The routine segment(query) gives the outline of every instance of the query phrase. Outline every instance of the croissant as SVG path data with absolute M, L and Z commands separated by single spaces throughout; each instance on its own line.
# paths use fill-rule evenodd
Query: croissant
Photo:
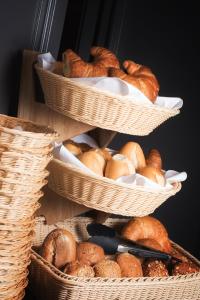
M 65 77 L 75 78 L 78 77 L 99 77 L 108 76 L 108 68 L 112 67 L 115 68 L 119 68 L 119 62 L 115 55 L 109 50 L 102 47 L 92 47 L 90 51 L 90 54 L 94 57 L 94 61 L 90 63 L 86 62 L 80 58 L 77 54 L 70 49 L 66 50 L 63 54 L 63 59 L 64 65 L 63 72 Z
M 162 161 L 161 156 L 158 150 L 156 149 L 151 149 L 146 160 L 147 167 L 148 166 L 150 166 L 160 170 L 162 170 Z
M 137 64 L 131 60 L 128 60 L 124 61 L 123 66 L 125 68 L 126 72 L 120 69 L 116 69 L 112 68 L 109 69 L 109 76 L 114 77 L 118 77 L 126 81 L 131 84 L 137 88 L 150 100 L 154 103 L 157 97 L 159 90 L 159 85 L 157 80 L 155 76 L 151 71 L 150 69 L 144 66 Z

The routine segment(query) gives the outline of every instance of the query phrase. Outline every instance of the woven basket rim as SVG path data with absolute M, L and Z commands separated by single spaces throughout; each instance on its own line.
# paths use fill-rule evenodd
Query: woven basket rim
M 78 174 L 84 177 L 90 181 L 91 180 L 95 180 L 95 182 L 98 178 L 100 184 L 109 184 L 111 188 L 113 186 L 116 190 L 117 188 L 121 189 L 121 188 L 132 191 L 137 190 L 142 192 L 143 191 L 150 192 L 154 194 L 162 193 L 165 194 L 169 194 L 173 195 L 177 193 L 181 188 L 181 183 L 179 182 L 176 188 L 169 189 L 163 190 L 158 190 L 148 187 L 141 186 L 137 185 L 131 185 L 133 186 L 124 183 L 116 182 L 113 180 L 103 176 L 99 176 L 95 174 L 88 174 L 79 168 L 69 163 L 64 162 L 58 159 L 54 158 L 50 163 L 55 163 L 59 164 L 63 167 L 65 167 L 68 172 L 70 171 Z
M 27 137 L 38 138 L 40 139 L 42 136 L 44 139 L 44 136 L 49 137 L 55 138 L 58 137 L 58 133 L 53 129 L 48 126 L 42 125 L 40 125 L 34 122 L 20 118 L 11 117 L 6 115 L 0 114 L 0 118 L 9 119 L 14 121 L 21 122 L 26 124 L 30 124 L 39 129 L 41 129 L 42 132 L 34 132 L 23 130 L 23 131 L 11 128 L 5 127 L 1 125 L 0 126 L 0 131 L 2 131 L 16 135 L 27 136 Z
M 31 259 L 35 259 L 40 266 L 41 266 L 58 281 L 73 287 L 74 285 L 79 286 L 86 287 L 89 283 L 90 287 L 93 285 L 96 287 L 104 285 L 104 286 L 111 285 L 117 285 L 124 286 L 132 284 L 138 285 L 143 286 L 141 285 L 163 284 L 171 284 L 181 282 L 186 282 L 192 281 L 195 279 L 200 279 L 200 272 L 184 275 L 164 277 L 149 277 L 127 278 L 102 278 L 98 277 L 94 278 L 87 278 L 72 276 L 64 273 L 48 262 L 36 252 L 32 248 L 31 253 Z M 189 253 L 179 245 L 172 241 L 171 241 L 174 248 L 175 248 L 191 259 L 192 261 L 200 267 L 200 261 Z M 76 222 L 86 224 L 86 222 L 90 222 L 94 219 L 85 217 L 76 217 L 67 221 L 72 222 Z M 127 221 L 127 219 L 122 219 L 114 218 L 115 222 L 123 223 L 123 221 Z M 38 218 L 37 221 L 42 223 L 44 222 L 44 218 Z M 108 218 L 107 221 L 112 220 L 112 218 Z M 59 222 L 55 225 L 58 225 L 63 222 Z
M 145 107 L 149 109 L 153 108 L 159 111 L 170 113 L 174 113 L 175 115 L 181 112 L 180 111 L 179 109 L 171 109 L 163 107 L 161 107 L 157 105 L 154 105 L 152 108 L 151 104 L 141 104 L 143 105 L 131 101 L 131 97 L 127 97 L 118 95 L 107 91 L 98 89 L 93 86 L 88 86 L 82 83 L 74 81 L 69 78 L 65 77 L 61 75 L 56 74 L 48 70 L 44 69 L 37 63 L 35 65 L 35 69 L 48 74 L 53 77 L 51 78 L 56 78 L 63 82 L 65 82 L 75 86 L 76 87 L 83 88 L 86 90 L 91 91 L 98 94 L 100 93 L 101 95 L 108 96 L 108 101 L 114 101 L 119 102 L 117 101 L 126 102 L 126 104 L 128 100 L 129 104 L 129 105 L 141 107 Z M 112 100 L 109 99 L 112 98 Z

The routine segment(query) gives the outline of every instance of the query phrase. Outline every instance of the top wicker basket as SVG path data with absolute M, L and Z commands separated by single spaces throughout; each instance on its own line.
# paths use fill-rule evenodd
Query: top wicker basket
M 55 74 L 42 68 L 36 64 L 35 67 L 41 83 L 44 94 L 46 105 L 56 111 L 73 119 L 93 126 L 128 134 L 142 136 L 147 135 L 162 123 L 168 119 L 178 114 L 180 110 L 163 108 L 156 105 L 140 105 L 127 99 L 125 102 L 123 97 L 108 92 L 102 91 L 90 86 L 86 86 L 82 84 L 75 82 L 70 79 L 60 75 Z

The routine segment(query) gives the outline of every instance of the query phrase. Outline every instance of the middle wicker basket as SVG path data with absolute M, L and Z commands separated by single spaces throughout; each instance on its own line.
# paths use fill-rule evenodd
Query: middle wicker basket
M 58 194 L 71 200 L 87 207 L 110 213 L 123 215 L 126 216 L 143 216 L 148 215 L 154 212 L 154 210 L 170 197 L 176 194 L 181 188 L 181 184 L 179 184 L 173 188 L 168 190 L 156 190 L 140 186 L 128 186 L 127 184 L 117 183 L 114 181 L 105 177 L 101 177 L 87 174 L 80 169 L 68 163 L 63 162 L 57 159 L 53 159 L 48 166 L 48 170 L 50 171 L 49 182 L 49 187 Z

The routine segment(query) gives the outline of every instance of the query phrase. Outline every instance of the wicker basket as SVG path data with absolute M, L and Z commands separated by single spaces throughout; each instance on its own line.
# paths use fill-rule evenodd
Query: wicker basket
M 39 76 L 45 98 L 46 104 L 52 109 L 62 114 L 70 117 L 76 120 L 93 126 L 128 134 L 142 136 L 147 135 L 162 123 L 168 119 L 178 114 L 180 110 L 163 108 L 157 106 L 143 105 L 133 103 L 129 100 L 124 100 L 123 96 L 118 96 L 98 89 L 75 82 L 70 79 L 43 69 L 36 64 L 36 70 Z
M 82 205 L 99 210 L 110 213 L 128 216 L 144 216 L 151 213 L 165 201 L 170 197 L 176 194 L 181 188 L 181 183 L 176 188 L 165 191 L 158 191 L 148 188 L 137 186 L 130 187 L 126 184 L 115 183 L 114 181 L 105 177 L 98 177 L 94 175 L 89 175 L 72 165 L 53 158 L 47 169 L 50 171 L 49 180 L 49 187 L 58 194 Z
M 34 148 L 38 148 L 49 147 L 49 144 L 55 140 L 58 135 L 54 130 L 45 126 L 35 124 L 35 123 L 17 118 L 11 117 L 4 115 L 0 115 L 0 145 L 4 145 L 10 148 L 18 149 L 24 151 L 30 151 Z M 24 130 L 19 130 L 15 129 L 15 128 L 20 126 Z
M 139 278 L 124 278 L 118 279 L 96 278 L 80 278 L 66 275 L 50 264 L 34 251 L 32 251 L 32 261 L 30 271 L 31 283 L 31 289 L 36 299 L 61 300 L 125 300 L 129 299 L 138 300 L 153 300 L 157 299 L 164 300 L 169 300 L 173 299 L 180 300 L 195 300 L 200 299 L 200 273 L 196 273 L 183 276 L 174 276 L 158 278 L 149 278 L 145 277 Z M 41 220 L 36 227 L 36 235 L 34 245 L 39 248 L 47 234 L 58 226 L 70 230 L 75 236 L 78 241 L 87 239 L 86 224 L 92 222 L 92 219 L 88 218 L 74 218 L 52 226 L 44 225 Z M 127 221 L 120 219 L 108 219 L 106 222 L 107 225 L 115 227 L 121 227 Z M 178 249 L 200 266 L 200 262 L 198 261 L 188 253 L 177 245 L 174 243 L 174 247 Z

